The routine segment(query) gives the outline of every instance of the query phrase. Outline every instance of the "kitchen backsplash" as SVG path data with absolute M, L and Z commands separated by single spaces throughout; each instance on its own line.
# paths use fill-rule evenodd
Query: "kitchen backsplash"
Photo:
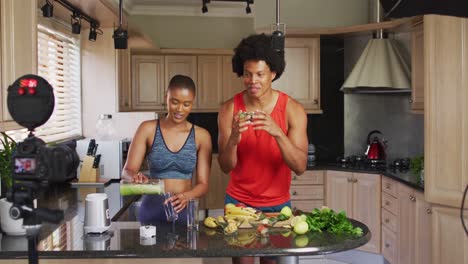
M 345 155 L 364 154 L 367 144 L 366 140 L 368 133 L 372 130 L 378 130 L 382 132 L 384 138 L 388 141 L 387 156 L 388 160 L 404 157 L 410 157 L 423 154 L 424 150 L 424 120 L 423 115 L 411 113 L 410 109 L 409 96 L 395 95 L 355 94 L 346 94 L 344 99 L 345 103 L 345 119 L 344 123 L 345 127 Z

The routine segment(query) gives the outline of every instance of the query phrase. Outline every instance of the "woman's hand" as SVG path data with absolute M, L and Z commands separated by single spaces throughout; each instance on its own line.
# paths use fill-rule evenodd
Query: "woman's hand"
M 230 136 L 230 140 L 236 145 L 240 142 L 241 138 L 241 133 L 247 130 L 249 125 L 251 124 L 250 117 L 249 115 L 243 115 L 241 118 L 242 110 L 240 110 L 233 118 L 231 135 Z
M 180 194 L 173 195 L 173 196 L 165 201 L 166 202 L 172 202 L 174 209 L 177 213 L 180 213 L 187 205 L 188 199 L 184 193 L 180 193 Z
M 254 121 L 252 123 L 254 131 L 255 130 L 263 130 L 269 134 L 274 137 L 278 137 L 282 135 L 284 133 L 281 129 L 273 119 L 265 112 L 261 110 L 256 110 L 254 115 L 253 117 Z
M 149 178 L 149 177 L 140 172 L 139 172 L 135 174 L 134 174 L 132 178 L 132 182 L 139 183 L 147 183 Z

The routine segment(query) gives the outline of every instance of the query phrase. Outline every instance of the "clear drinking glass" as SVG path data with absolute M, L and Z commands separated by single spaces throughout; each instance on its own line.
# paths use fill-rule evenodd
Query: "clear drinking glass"
M 173 203 L 168 201 L 163 203 L 166 216 L 168 222 L 176 221 L 178 218 L 178 214 L 174 209 Z M 174 194 L 170 192 L 166 192 L 163 196 L 165 201 L 174 195 Z
M 189 229 L 198 230 L 199 226 L 199 201 L 197 198 L 193 198 L 188 200 L 187 207 L 187 228 Z

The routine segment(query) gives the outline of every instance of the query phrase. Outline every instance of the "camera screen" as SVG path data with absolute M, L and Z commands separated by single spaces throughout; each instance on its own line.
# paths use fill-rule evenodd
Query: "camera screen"
M 34 174 L 36 171 L 36 159 L 34 158 L 15 158 L 15 165 L 14 172 L 17 174 Z

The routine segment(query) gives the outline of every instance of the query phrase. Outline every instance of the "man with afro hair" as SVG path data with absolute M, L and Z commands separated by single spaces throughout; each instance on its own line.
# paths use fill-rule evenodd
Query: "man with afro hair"
M 307 117 L 303 107 L 300 103 L 279 90 L 272 88 L 272 82 L 280 77 L 284 71 L 285 67 L 284 51 L 277 51 L 271 47 L 271 37 L 264 34 L 250 36 L 242 40 L 235 49 L 232 61 L 233 71 L 242 78 L 244 90 L 236 95 L 221 106 L 218 116 L 218 127 L 219 131 L 218 146 L 219 153 L 218 158 L 221 169 L 226 173 L 231 174 L 225 197 L 225 204 L 231 203 L 235 204 L 242 203 L 266 212 L 278 212 L 285 206 L 291 207 L 290 196 L 291 171 L 298 175 L 302 174 L 306 170 L 308 141 L 306 132 L 307 124 Z M 233 259 L 235 264 L 239 260 L 244 263 L 253 261 L 252 258 Z M 268 259 L 261 259 L 261 263 L 268 263 Z

